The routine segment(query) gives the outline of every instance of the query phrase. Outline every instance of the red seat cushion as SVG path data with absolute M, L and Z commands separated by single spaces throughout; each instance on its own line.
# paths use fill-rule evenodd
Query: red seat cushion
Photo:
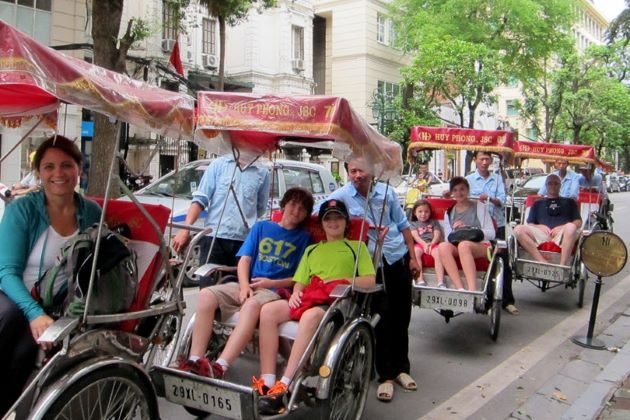
M 579 193 L 578 199 L 578 203 L 581 204 L 601 204 L 602 200 L 601 194 L 597 192 L 593 192 L 585 190 L 581 190 Z
M 432 217 L 436 220 L 441 221 L 439 220 L 444 220 L 444 216 L 447 210 L 451 207 L 456 203 L 454 199 L 446 198 L 436 198 L 430 197 L 426 200 L 431 204 L 432 210 Z
M 120 200 L 109 200 L 106 208 L 105 220 L 110 227 L 118 226 L 124 223 L 129 227 L 131 232 L 131 240 L 148 242 L 155 245 L 160 246 L 162 237 L 153 227 L 133 202 Z M 156 281 L 160 278 L 162 259 L 160 253 L 156 253 L 148 267 L 138 282 L 136 296 L 129 309 L 130 312 L 141 310 L 147 307 Z M 144 204 L 144 207 L 154 219 L 163 234 L 169 219 L 171 210 L 163 205 Z M 121 329 L 125 331 L 133 331 L 139 320 L 129 320 L 121 322 Z M 104 200 L 99 197 L 89 197 L 102 207 Z
M 359 240 L 366 241 L 369 227 L 369 223 L 360 218 L 353 218 L 350 219 L 350 228 L 348 238 L 352 240 Z M 319 242 L 325 239 L 325 233 L 319 222 L 317 215 L 311 215 L 306 225 L 306 229 L 310 232 L 313 242 Z M 271 215 L 271 220 L 275 222 L 280 222 L 282 218 L 282 210 L 274 210 Z
M 548 252 L 561 253 L 561 247 L 554 242 L 551 241 L 547 242 L 541 243 L 538 247 L 539 250 Z M 572 254 L 576 253 L 577 245 L 577 240 L 572 251 Z
M 539 251 L 553 252 L 560 253 L 561 251 L 561 247 L 556 244 L 555 242 L 549 241 L 547 242 L 541 243 L 538 247 Z
M 535 202 L 545 197 L 535 194 L 531 194 L 533 195 L 528 195 L 525 201 L 525 206 L 526 208 L 530 208 Z

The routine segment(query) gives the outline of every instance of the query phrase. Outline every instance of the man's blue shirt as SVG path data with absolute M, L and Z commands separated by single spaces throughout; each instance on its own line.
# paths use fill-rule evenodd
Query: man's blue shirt
M 564 178 L 562 178 L 559 170 L 552 173 L 557 175 L 561 178 L 560 197 L 570 198 L 577 199 L 579 192 L 579 179 L 580 175 L 568 169 Z M 538 193 L 539 195 L 546 196 L 547 194 L 546 182 L 540 189 Z
M 601 175 L 595 172 L 591 177 L 590 181 L 582 175 L 579 176 L 579 187 L 582 188 L 590 188 L 588 189 L 595 188 L 599 192 L 605 192 L 605 189 L 603 187 L 603 180 Z
M 501 206 L 496 206 L 492 203 L 488 201 L 489 205 L 488 209 L 491 216 L 497 225 L 497 227 L 501 227 L 505 226 L 505 219 L 504 206 L 506 201 L 505 186 L 501 175 L 496 173 L 489 173 L 489 177 L 485 178 L 477 170 L 466 177 L 470 187 L 470 197 L 477 198 L 483 193 L 487 194 L 490 199 L 497 199 L 501 202 Z
M 366 198 L 359 193 L 351 182 L 341 188 L 330 194 L 328 198 L 342 200 L 346 205 L 351 217 L 363 217 L 367 210 L 367 219 L 371 225 L 377 226 L 381 225 L 390 228 L 384 240 L 382 252 L 385 259 L 390 265 L 401 259 L 409 251 L 401 231 L 411 227 L 403 211 L 393 188 L 382 183 L 376 183 L 369 195 L 369 204 L 366 208 Z M 370 250 L 373 251 L 377 233 L 370 228 L 369 235 Z M 385 205 L 385 211 L 381 220 L 381 214 Z
M 236 169 L 233 185 L 239 205 L 230 191 L 230 182 L 236 163 L 232 155 L 224 155 L 214 160 L 207 168 L 200 182 L 198 189 L 193 194 L 192 202 L 200 204 L 204 209 L 208 207 L 208 212 L 204 226 L 213 228 L 212 235 L 220 238 L 244 241 L 249 230 L 244 226 L 243 216 L 250 229 L 265 212 L 268 202 L 270 187 L 269 170 L 263 167 L 249 166 L 243 171 Z M 223 214 L 223 220 L 218 224 L 226 197 L 228 201 Z

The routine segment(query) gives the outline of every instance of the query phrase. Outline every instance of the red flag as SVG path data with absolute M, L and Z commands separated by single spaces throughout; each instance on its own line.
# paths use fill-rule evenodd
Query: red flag
M 172 52 L 169 61 L 174 67 L 177 73 L 178 73 L 183 76 L 184 76 L 184 70 L 182 62 L 180 57 L 180 53 L 178 41 L 177 39 L 174 44 Z

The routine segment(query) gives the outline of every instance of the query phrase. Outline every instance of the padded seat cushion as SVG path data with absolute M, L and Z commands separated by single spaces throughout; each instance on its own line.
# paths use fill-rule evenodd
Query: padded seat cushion
M 279 335 L 293 340 L 296 338 L 298 329 L 298 321 L 288 321 L 283 323 L 279 327 Z M 237 312 L 230 317 L 221 323 L 231 327 L 235 327 L 237 323 L 239 318 L 240 312 Z
M 554 242 L 550 241 L 542 243 L 538 246 L 538 250 L 542 251 L 560 253 L 561 251 L 561 247 Z

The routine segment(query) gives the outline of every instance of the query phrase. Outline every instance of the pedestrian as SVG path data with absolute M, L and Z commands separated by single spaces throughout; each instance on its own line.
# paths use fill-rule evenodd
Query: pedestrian
M 377 389 L 377 398 L 382 401 L 391 401 L 394 394 L 394 381 L 407 390 L 417 390 L 417 384 L 410 374 L 410 364 L 408 354 L 408 329 L 411 316 L 411 301 L 412 277 L 420 274 L 420 267 L 416 259 L 410 225 L 401 207 L 394 190 L 381 182 L 373 183 L 374 175 L 371 167 L 363 157 L 351 156 L 346 164 L 350 182 L 341 188 L 330 194 L 329 198 L 343 201 L 347 206 L 351 217 L 362 217 L 366 216 L 371 225 L 385 228 L 382 252 L 383 256 L 380 267 L 377 267 L 377 282 L 384 285 L 385 291 L 373 300 L 375 310 L 380 314 L 381 318 L 375 329 L 376 339 L 376 348 L 375 359 L 379 385 Z M 377 243 L 377 232 L 370 231 L 370 247 Z
M 40 181 L 38 177 L 36 168 L 34 166 L 34 160 L 37 152 L 32 152 L 29 156 L 29 163 L 30 169 L 29 173 L 25 176 L 17 183 L 13 185 L 11 192 L 11 196 L 17 196 L 24 195 L 30 192 L 40 190 Z
M 215 159 L 207 168 L 200 182 L 198 189 L 193 194 L 192 202 L 185 219 L 184 223 L 192 225 L 207 208 L 205 227 L 212 227 L 212 234 L 202 239 L 200 243 L 200 260 L 202 264 L 208 262 L 222 265 L 237 266 L 237 253 L 244 241 L 250 228 L 265 212 L 268 202 L 270 188 L 269 169 L 252 164 L 243 168 L 230 153 Z M 190 239 L 190 230 L 180 229 L 173 240 L 173 247 L 176 252 L 181 252 Z M 203 288 L 210 285 L 210 279 L 202 279 L 199 286 Z M 215 240 L 211 255 L 209 253 L 214 238 Z

